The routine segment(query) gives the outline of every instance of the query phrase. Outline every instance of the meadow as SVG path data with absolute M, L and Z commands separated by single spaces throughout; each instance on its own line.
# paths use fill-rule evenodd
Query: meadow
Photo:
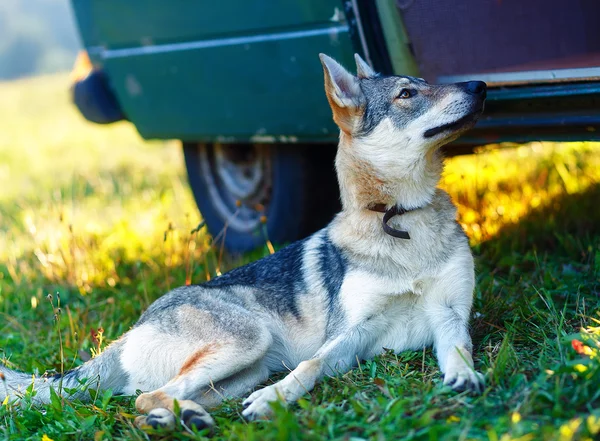
M 477 263 L 477 284 L 472 320 L 475 366 L 486 375 L 487 386 L 482 396 L 454 393 L 442 385 L 437 364 L 431 350 L 385 355 L 363 363 L 349 374 L 325 380 L 293 406 L 276 405 L 273 420 L 248 423 L 241 418 L 241 400 L 229 400 L 213 412 L 218 425 L 212 440 L 422 440 L 559 441 L 600 439 L 600 143 L 534 143 L 530 145 L 480 149 L 476 155 L 448 159 L 442 184 L 459 207 L 459 219 L 470 239 Z M 39 374 L 62 372 L 84 362 L 129 329 L 152 301 L 171 288 L 188 283 L 197 283 L 270 252 L 268 247 L 244 258 L 220 257 L 204 228 L 187 184 L 179 142 L 144 142 L 129 123 L 98 126 L 85 122 L 69 102 L 69 77 L 57 75 L 0 83 L 0 361 L 11 368 Z M 135 397 L 116 397 L 109 391 L 90 391 L 91 403 L 74 402 L 58 397 L 46 406 L 34 406 L 27 394 L 22 405 L 6 402 L 0 404 L 0 440 L 192 440 L 207 437 L 182 426 L 176 432 L 152 431 L 145 433 L 133 426 Z

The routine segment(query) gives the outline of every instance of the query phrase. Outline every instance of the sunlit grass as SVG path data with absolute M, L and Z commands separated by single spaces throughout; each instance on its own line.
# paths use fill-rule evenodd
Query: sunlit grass
M 187 185 L 179 142 L 143 142 L 131 124 L 120 123 L 104 127 L 88 123 L 69 102 L 69 83 L 66 76 L 60 75 L 39 79 L 29 79 L 0 85 L 0 118 L 5 129 L 0 132 L 0 223 L 3 233 L 0 237 L 0 260 L 8 262 L 7 269 L 15 280 L 40 275 L 49 280 L 78 286 L 82 294 L 90 291 L 92 286 L 116 285 L 120 278 L 117 269 L 120 260 L 140 260 L 162 268 L 181 264 L 181 260 L 195 249 L 196 241 L 189 243 L 189 233 L 199 222 L 200 218 Z
M 228 402 L 217 411 L 218 439 L 388 439 L 405 436 L 412 439 L 592 439 L 600 433 L 599 351 L 600 287 L 600 209 L 594 202 L 600 183 L 600 143 L 536 143 L 516 148 L 486 150 L 477 155 L 448 159 L 442 186 L 450 192 L 459 209 L 459 219 L 479 256 L 473 329 L 477 366 L 488 375 L 489 390 L 480 398 L 449 394 L 440 387 L 438 367 L 430 351 L 381 356 L 344 377 L 327 380 L 290 412 L 280 408 L 273 423 L 245 424 L 239 420 L 239 402 Z M 150 302 L 171 288 L 187 282 L 201 282 L 220 265 L 205 230 L 191 232 L 201 221 L 186 180 L 179 142 L 143 142 L 129 123 L 100 126 L 87 123 L 69 103 L 68 77 L 60 75 L 0 84 L 0 330 L 0 359 L 13 368 L 30 371 L 61 370 L 60 346 L 64 348 L 64 366 L 70 368 L 103 348 L 96 338 L 100 327 L 107 342 L 116 339 L 132 325 Z M 0 406 L 0 439 L 41 439 L 43 434 L 55 439 L 148 439 L 132 426 L 133 404 L 131 398 L 112 398 L 109 394 L 99 397 L 93 405 L 67 402 L 38 409 Z M 63 314 L 57 325 L 46 295 L 60 293 Z M 198 439 L 188 433 L 159 439 Z M 556 229 L 549 231 L 544 220 L 552 218 Z
M 450 193 L 459 209 L 459 220 L 470 238 L 472 243 L 476 244 L 494 237 L 502 228 L 518 222 L 533 209 L 552 208 L 560 196 L 582 193 L 591 186 L 600 183 L 600 143 L 554 143 L 544 142 L 503 149 L 498 146 L 491 146 L 481 150 L 480 154 L 453 158 L 447 161 L 442 187 Z

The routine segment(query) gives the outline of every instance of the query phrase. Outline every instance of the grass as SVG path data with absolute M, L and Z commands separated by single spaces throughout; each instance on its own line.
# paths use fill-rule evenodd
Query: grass
M 271 422 L 246 423 L 240 417 L 240 400 L 226 401 L 214 414 L 218 424 L 214 439 L 275 440 L 300 439 L 530 440 L 575 440 L 600 438 L 600 168 L 600 145 L 591 143 L 540 144 L 496 150 L 449 160 L 443 184 L 459 207 L 459 219 L 469 236 L 477 259 L 477 286 L 472 324 L 476 366 L 487 375 L 487 389 L 481 397 L 453 393 L 441 385 L 437 365 L 430 350 L 383 355 L 340 377 L 327 379 L 288 410 L 279 405 Z M 127 330 L 152 301 L 169 289 L 189 281 L 202 282 L 221 266 L 223 270 L 250 260 L 218 262 L 205 230 L 190 232 L 201 222 L 186 182 L 178 143 L 143 143 L 128 123 L 101 127 L 86 123 L 68 103 L 68 79 L 62 75 L 0 84 L 0 189 L 0 358 L 7 366 L 29 372 L 62 371 L 81 363 Z M 96 394 L 92 403 L 70 402 L 57 397 L 46 407 L 0 405 L 0 439 L 15 440 L 199 440 L 205 435 L 186 432 L 146 434 L 134 428 L 134 397 L 113 397 L 109 391 Z

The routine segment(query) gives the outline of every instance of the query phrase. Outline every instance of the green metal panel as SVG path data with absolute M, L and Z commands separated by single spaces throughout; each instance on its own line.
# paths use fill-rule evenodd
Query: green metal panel
M 330 25 L 336 7 L 340 9 L 341 3 L 336 0 L 263 0 L 239 1 L 161 0 L 72 0 L 77 16 L 89 16 L 94 24 L 95 36 L 90 35 L 89 45 L 101 45 L 111 48 L 139 46 L 198 40 L 227 36 L 259 34 L 266 30 L 287 30 L 303 28 L 320 24 Z M 88 40 L 84 35 L 84 40 L 88 45 Z M 81 31 L 85 35 L 86 29 Z
M 353 48 L 338 0 L 265 0 L 221 2 L 138 0 L 72 0 L 85 46 L 95 63 L 104 69 L 124 112 L 145 138 L 176 138 L 192 141 L 258 141 L 335 140 L 338 132 L 333 123 L 323 90 L 323 76 L 318 54 L 323 51 L 353 69 Z
M 323 88 L 323 74 L 318 55 L 318 51 L 324 51 L 348 64 L 352 62 L 351 51 L 344 51 L 343 46 L 350 47 L 350 42 L 345 34 L 320 35 L 247 44 L 240 44 L 107 59 L 105 66 L 125 112 L 144 137 L 177 138 L 186 140 L 255 141 L 272 141 L 297 138 L 310 139 L 334 139 L 338 132 L 333 123 Z

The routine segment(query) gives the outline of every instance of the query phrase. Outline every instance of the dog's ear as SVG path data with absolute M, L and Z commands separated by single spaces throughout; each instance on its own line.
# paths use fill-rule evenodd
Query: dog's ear
M 351 133 L 354 125 L 354 118 L 357 114 L 358 109 L 364 104 L 364 96 L 360 86 L 358 78 L 348 72 L 338 63 L 330 57 L 324 54 L 319 54 L 320 59 L 324 70 L 326 95 L 332 109 L 334 120 L 343 131 Z
M 363 95 L 357 78 L 344 69 L 340 64 L 330 57 L 324 54 L 319 55 L 323 66 L 325 75 L 325 88 L 328 98 L 332 99 L 338 107 L 350 107 L 360 105 L 362 102 Z
M 377 75 L 375 71 L 369 66 L 369 64 L 360 57 L 356 52 L 354 56 L 356 64 L 358 78 L 369 78 L 373 77 Z

